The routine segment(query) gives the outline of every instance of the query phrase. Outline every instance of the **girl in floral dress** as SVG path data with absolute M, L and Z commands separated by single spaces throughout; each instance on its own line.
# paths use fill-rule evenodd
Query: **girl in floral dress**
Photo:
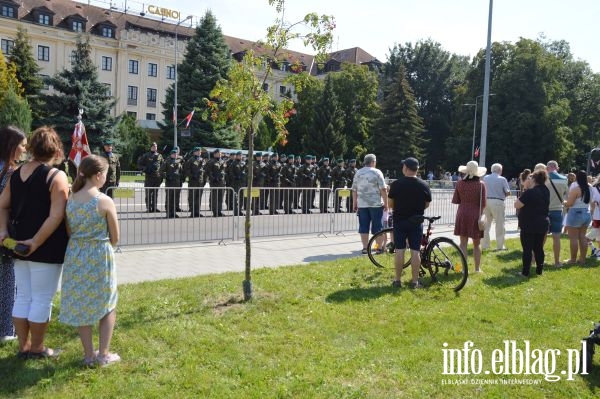
M 98 190 L 105 184 L 108 165 L 105 159 L 91 154 L 82 160 L 72 187 L 72 194 L 67 203 L 66 211 L 67 225 L 70 236 L 64 262 L 61 293 L 61 312 L 58 320 L 68 325 L 77 326 L 84 351 L 84 365 L 89 366 L 97 364 L 103 366 L 120 361 L 119 354 L 108 352 L 116 319 L 117 289 L 113 246 L 118 242 L 119 236 L 116 209 L 112 199 Z M 92 337 L 93 325 L 99 321 L 99 350 L 95 351 Z

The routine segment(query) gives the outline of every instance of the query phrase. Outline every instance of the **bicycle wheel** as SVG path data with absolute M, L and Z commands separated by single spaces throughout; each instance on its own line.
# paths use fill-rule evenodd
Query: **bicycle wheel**
M 394 262 L 395 250 L 393 240 L 393 228 L 387 228 L 372 236 L 369 241 L 367 247 L 367 253 L 370 260 L 375 266 L 382 268 L 394 268 Z
M 468 269 L 465 257 L 457 244 L 449 238 L 443 237 L 437 237 L 430 241 L 427 247 L 424 260 L 423 265 L 430 273 L 432 281 L 448 287 L 458 291 L 462 289 L 466 283 L 468 276 Z

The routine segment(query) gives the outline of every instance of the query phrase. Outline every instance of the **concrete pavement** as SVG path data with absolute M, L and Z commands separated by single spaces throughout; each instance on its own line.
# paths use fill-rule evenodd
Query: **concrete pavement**
M 118 280 L 119 284 L 133 283 L 227 272 L 243 272 L 245 267 L 245 243 L 241 240 L 220 245 L 216 243 L 204 243 L 183 245 L 122 247 L 116 254 Z M 252 240 L 252 268 L 273 267 L 305 264 L 333 260 L 339 258 L 361 256 L 362 247 L 358 233 L 346 233 L 345 235 L 327 236 L 305 235 L 301 236 L 258 238 Z M 453 226 L 441 225 L 434 229 L 433 237 L 446 236 L 454 239 Z M 516 219 L 509 219 L 506 224 L 506 238 L 518 237 L 518 233 Z M 495 239 L 494 226 L 492 226 L 491 239 Z M 369 262 L 366 256 L 364 262 Z

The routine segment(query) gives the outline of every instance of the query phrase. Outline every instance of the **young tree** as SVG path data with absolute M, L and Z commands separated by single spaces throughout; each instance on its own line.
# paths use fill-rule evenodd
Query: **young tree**
M 333 88 L 333 79 L 328 76 L 325 80 L 325 84 L 323 92 L 319 100 L 316 105 L 314 113 L 314 122 L 307 133 L 303 138 L 303 143 L 306 148 L 310 147 L 314 152 L 320 156 L 332 154 L 341 155 L 347 152 L 346 138 L 343 133 L 344 125 L 344 113 L 341 109 L 335 92 Z
M 88 140 L 91 149 L 99 147 L 103 138 L 112 137 L 115 119 L 111 114 L 116 102 L 115 98 L 107 96 L 107 90 L 104 84 L 98 81 L 98 70 L 91 58 L 91 48 L 88 37 L 83 40 L 78 36 L 76 47 L 71 62 L 71 70 L 66 69 L 57 74 L 48 81 L 57 93 L 44 96 L 44 101 L 46 105 L 43 124 L 56 126 L 58 132 L 65 143 L 70 143 L 70 139 L 79 109 L 84 109 L 83 123 L 85 123 Z
M 375 151 L 378 157 L 378 168 L 384 170 L 394 170 L 399 168 L 399 161 L 406 157 L 411 156 L 423 161 L 425 139 L 422 135 L 424 131 L 422 118 L 418 115 L 414 97 L 406 77 L 406 70 L 403 64 L 400 64 L 390 83 L 383 87 L 383 99 L 381 116 L 375 123 L 372 139 Z
M 14 46 L 10 54 L 10 59 L 9 64 L 13 66 L 16 72 L 16 77 L 21 84 L 23 90 L 23 94 L 29 105 L 35 121 L 39 119 L 43 104 L 40 96 L 43 86 L 43 82 L 39 75 L 41 68 L 37 63 L 33 55 L 32 47 L 30 41 L 27 30 L 20 25 L 17 28 L 17 34 L 14 42 Z
M 115 147 L 120 155 L 121 163 L 121 167 L 126 170 L 135 170 L 138 157 L 150 147 L 151 141 L 147 131 L 138 125 L 135 117 L 125 114 L 120 119 L 116 127 L 116 134 Z
M 196 28 L 195 34 L 187 43 L 185 56 L 177 71 L 178 97 L 178 123 L 193 110 L 203 104 L 203 98 L 207 98 L 217 81 L 226 77 L 231 61 L 227 44 L 215 17 L 211 11 L 207 11 Z M 198 145 L 220 147 L 237 148 L 241 145 L 239 135 L 229 128 L 215 127 L 213 122 L 196 118 L 192 119 L 190 124 L 191 136 L 178 138 L 178 145 L 186 150 Z M 167 89 L 165 101 L 163 105 L 164 124 L 163 135 L 169 143 L 173 133 L 173 118 L 174 84 Z
M 267 37 L 264 45 L 269 51 L 268 62 L 264 62 L 249 49 L 241 62 L 232 65 L 227 80 L 221 79 L 210 93 L 212 100 L 206 100 L 208 108 L 203 112 L 203 116 L 223 125 L 231 123 L 239 127 L 240 136 L 248 138 L 248 153 L 252 156 L 254 149 L 254 140 L 258 124 L 263 118 L 268 117 L 273 123 L 279 135 L 279 139 L 285 141 L 287 134 L 285 126 L 288 121 L 293 104 L 289 98 L 284 97 L 280 103 L 273 103 L 268 93 L 263 90 L 263 85 L 271 74 L 271 63 L 280 60 L 281 54 L 291 41 L 301 38 L 317 52 L 317 60 L 322 60 L 332 41 L 332 31 L 335 27 L 333 16 L 319 16 L 315 13 L 307 14 L 302 21 L 290 24 L 284 20 L 285 12 L 285 0 L 268 0 L 270 5 L 274 5 L 279 16 L 267 30 Z M 243 284 L 244 300 L 252 299 L 250 226 L 251 201 L 247 201 L 245 224 L 245 241 L 246 245 L 245 278 Z M 252 167 L 249 161 L 247 173 L 247 193 L 252 191 Z M 308 29 L 308 33 L 302 34 L 294 30 L 301 24 Z

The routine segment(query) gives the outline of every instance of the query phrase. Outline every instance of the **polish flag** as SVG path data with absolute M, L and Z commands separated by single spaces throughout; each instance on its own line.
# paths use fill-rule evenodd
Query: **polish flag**
M 69 157 L 78 168 L 82 159 L 92 153 L 89 147 L 85 127 L 83 122 L 79 121 L 75 126 L 74 131 L 72 135 L 72 148 L 69 154 Z
M 479 147 L 477 147 L 474 152 L 474 154 L 473 154 L 475 158 L 478 158 L 480 153 L 480 151 Z
M 185 128 L 188 128 L 195 111 L 196 110 L 192 110 L 186 117 L 185 119 L 186 123 Z

